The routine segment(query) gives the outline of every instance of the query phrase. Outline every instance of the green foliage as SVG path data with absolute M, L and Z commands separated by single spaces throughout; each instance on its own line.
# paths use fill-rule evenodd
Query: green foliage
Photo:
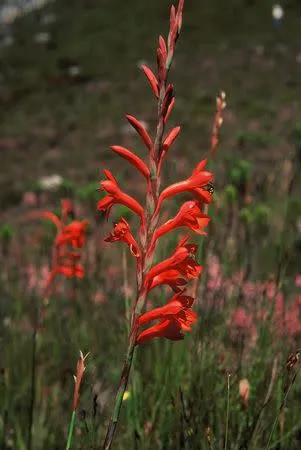
M 231 168 L 229 177 L 234 186 L 238 186 L 242 183 L 245 183 L 250 180 L 253 172 L 253 164 L 245 160 L 237 160 L 239 161 L 235 161 L 233 167 Z
M 236 200 L 237 202 L 237 189 L 234 185 L 230 184 L 231 185 L 227 185 L 224 189 L 224 194 L 226 199 L 228 203 L 232 204 L 233 202 L 234 204 Z
M 301 144 L 301 122 L 297 122 L 293 131 L 293 137 L 295 141 L 297 146 L 299 147 Z
M 76 193 L 76 197 L 82 202 L 85 204 L 86 203 L 95 207 L 101 198 L 101 197 L 105 195 L 104 192 L 99 190 L 99 183 L 92 182 L 88 184 L 87 184 L 82 187 L 77 189 Z
M 272 141 L 271 137 L 267 134 L 258 132 L 240 132 L 237 136 L 237 141 L 239 145 L 243 147 L 247 145 L 251 145 L 251 146 L 263 148 L 267 148 L 271 145 Z
M 112 219 L 113 217 L 113 221 L 117 221 L 122 217 L 127 220 L 131 220 L 130 219 L 132 216 L 132 212 L 130 209 L 123 205 L 116 205 L 114 208 L 113 214 Z
M 8 244 L 12 238 L 14 234 L 14 230 L 12 226 L 8 224 L 5 224 L 0 227 L 0 241 L 4 244 Z
M 74 191 L 75 193 L 75 188 L 74 184 L 71 180 L 65 179 L 63 179 L 63 181 L 58 190 L 58 196 L 61 198 L 69 198 L 73 197 Z
M 239 215 L 241 219 L 249 225 L 253 225 L 259 228 L 268 226 L 271 215 L 271 209 L 267 205 L 255 202 L 254 201 L 251 205 L 241 208 Z

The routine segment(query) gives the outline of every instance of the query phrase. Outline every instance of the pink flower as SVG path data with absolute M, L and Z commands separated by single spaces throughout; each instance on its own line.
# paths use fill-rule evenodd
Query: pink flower
M 26 192 L 23 197 L 23 202 L 24 206 L 31 207 L 36 207 L 37 205 L 37 197 L 35 193 L 31 192 Z
M 107 299 L 106 295 L 105 295 L 103 290 L 99 290 L 95 292 L 92 298 L 92 300 L 94 304 L 101 304 L 106 302 L 107 300 Z
M 231 324 L 239 328 L 243 329 L 247 329 L 251 327 L 253 323 L 252 316 L 246 312 L 245 308 L 241 307 L 239 307 L 233 312 L 231 320 Z
M 256 295 L 256 287 L 254 282 L 245 282 L 242 288 L 243 295 L 248 298 L 253 297 Z
M 296 276 L 295 283 L 296 287 L 301 287 L 301 274 L 299 274 Z

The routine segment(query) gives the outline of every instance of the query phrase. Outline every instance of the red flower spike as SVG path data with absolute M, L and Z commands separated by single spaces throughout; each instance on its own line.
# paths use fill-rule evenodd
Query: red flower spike
M 160 320 L 158 324 L 154 325 L 138 334 L 136 341 L 136 345 L 141 344 L 153 338 L 160 337 L 164 337 L 171 340 L 180 340 L 184 338 L 182 331 L 191 331 L 191 326 L 196 320 L 196 313 L 191 310 L 193 299 L 187 296 L 181 296 L 177 294 L 164 306 L 155 309 L 140 316 L 138 320 L 138 326 L 146 324 L 154 320 Z
M 152 249 L 158 238 L 167 233 L 173 230 L 178 227 L 188 227 L 193 231 L 199 234 L 205 235 L 208 234 L 202 230 L 209 224 L 210 219 L 207 215 L 203 214 L 199 206 L 199 202 L 195 201 L 186 201 L 181 207 L 177 215 L 173 218 L 169 220 L 157 229 L 154 234 L 152 241 L 151 247 Z
M 157 214 L 161 206 L 163 201 L 169 197 L 177 194 L 183 192 L 195 192 L 199 196 L 201 196 L 201 193 L 204 192 L 202 199 L 204 202 L 207 198 L 207 191 L 200 189 L 198 189 L 208 184 L 212 179 L 213 175 L 209 172 L 204 171 L 195 169 L 192 174 L 189 178 L 185 180 L 171 185 L 163 190 L 160 195 L 158 201 L 156 209 L 155 214 Z M 198 167 L 204 167 L 204 162 L 201 162 Z M 209 196 L 211 201 L 211 195 Z
M 140 136 L 145 144 L 149 151 L 151 151 L 152 147 L 152 143 L 151 139 L 144 126 L 134 117 L 130 115 L 126 115 L 126 117 L 129 122 L 137 132 Z
M 129 150 L 123 147 L 119 146 L 111 146 L 111 149 L 125 159 L 135 166 L 146 179 L 150 179 L 150 172 L 147 166 L 146 165 L 139 157 Z
M 122 204 L 126 206 L 133 211 L 140 217 L 141 221 L 142 228 L 144 228 L 145 222 L 145 216 L 144 211 L 141 205 L 132 197 L 122 191 L 119 187 L 115 179 L 109 170 L 105 170 L 105 173 L 108 179 L 100 182 L 101 188 L 106 191 L 109 195 L 101 200 L 98 204 L 97 209 L 106 212 L 106 217 L 108 218 L 111 209 L 114 204 Z
M 157 98 L 159 97 L 159 92 L 158 81 L 156 77 L 152 71 L 146 65 L 142 65 L 141 67 L 145 74 L 154 93 Z
M 81 256 L 78 252 L 72 250 L 82 248 L 85 244 L 85 232 L 89 222 L 86 220 L 80 221 L 74 220 L 68 224 L 64 223 L 68 220 L 68 216 L 72 211 L 72 204 L 70 200 L 64 199 L 61 202 L 61 221 L 55 214 L 48 212 L 44 212 L 42 215 L 55 223 L 57 227 L 57 234 L 54 245 L 53 267 L 44 289 L 44 297 L 49 291 L 50 287 L 54 280 L 57 274 L 61 274 L 68 278 L 76 277 L 81 278 L 84 276 L 84 269 L 78 262 Z
M 137 258 L 141 258 L 141 252 L 137 243 L 131 233 L 129 224 L 128 223 L 124 218 L 121 218 L 120 221 L 114 224 L 114 228 L 111 232 L 108 237 L 104 239 L 107 242 L 111 242 L 122 241 L 126 242 L 129 246 L 131 254 Z

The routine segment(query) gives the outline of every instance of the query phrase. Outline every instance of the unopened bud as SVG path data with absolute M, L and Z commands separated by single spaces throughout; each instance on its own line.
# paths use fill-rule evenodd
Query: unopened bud
M 248 403 L 250 391 L 250 385 L 248 379 L 245 378 L 245 379 L 240 380 L 239 385 L 239 393 L 242 404 L 246 407 Z

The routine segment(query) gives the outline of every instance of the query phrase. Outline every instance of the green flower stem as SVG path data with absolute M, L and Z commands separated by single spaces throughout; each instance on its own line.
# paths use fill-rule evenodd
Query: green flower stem
M 66 446 L 66 450 L 71 450 L 71 445 L 73 434 L 75 424 L 76 410 L 73 410 L 70 422 L 68 436 L 67 444 Z
M 115 399 L 115 404 L 112 416 L 109 423 L 105 439 L 103 446 L 103 450 L 110 450 L 111 446 L 116 429 L 119 417 L 123 399 L 124 394 L 127 387 L 128 382 L 131 368 L 133 362 L 133 358 L 135 349 L 135 343 L 137 332 L 137 330 L 132 333 L 130 340 L 126 358 L 123 367 L 118 387 L 117 393 Z

